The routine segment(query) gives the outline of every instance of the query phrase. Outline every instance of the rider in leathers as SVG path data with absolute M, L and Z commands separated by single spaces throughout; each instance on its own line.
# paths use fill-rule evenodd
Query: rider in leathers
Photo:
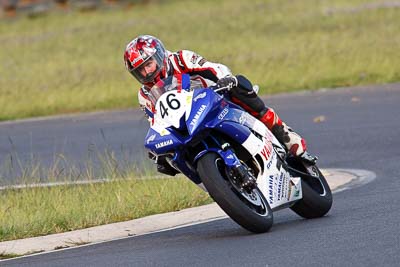
M 160 40 L 150 35 L 141 35 L 131 41 L 126 47 L 124 55 L 125 65 L 127 69 L 142 85 L 138 93 L 139 103 L 149 119 L 153 117 L 153 107 L 147 95 L 150 88 L 161 79 L 176 74 L 182 73 L 189 74 L 192 80 L 197 80 L 202 83 L 203 87 L 208 87 L 212 85 L 216 85 L 221 88 L 227 86 L 230 88 L 229 93 L 231 101 L 239 105 L 261 121 L 267 126 L 280 142 L 284 144 L 293 155 L 299 156 L 305 152 L 306 148 L 306 142 L 280 119 L 273 109 L 266 107 L 264 103 L 253 90 L 250 82 L 242 75 L 233 76 L 228 67 L 218 63 L 212 63 L 201 56 L 191 51 L 183 50 L 174 53 L 166 50 Z M 157 161 L 157 168 L 159 172 L 170 175 L 174 175 L 178 172 L 167 163 L 165 159 L 159 157 Z

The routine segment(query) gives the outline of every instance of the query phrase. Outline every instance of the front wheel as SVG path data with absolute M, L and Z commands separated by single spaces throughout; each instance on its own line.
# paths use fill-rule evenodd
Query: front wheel
M 263 195 L 257 187 L 248 192 L 236 184 L 231 180 L 223 159 L 217 153 L 208 153 L 198 160 L 198 173 L 203 183 L 210 195 L 216 202 L 233 220 L 244 228 L 255 233 L 261 233 L 266 232 L 271 228 L 273 221 L 273 216 L 271 208 Z

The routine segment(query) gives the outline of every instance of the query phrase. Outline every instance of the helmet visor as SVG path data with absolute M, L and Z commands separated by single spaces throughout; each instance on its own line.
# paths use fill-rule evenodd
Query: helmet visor
M 135 68 L 132 67 L 132 65 L 128 66 L 128 69 L 131 74 L 141 83 L 148 83 L 155 82 L 155 78 L 159 75 L 163 66 L 163 58 L 160 57 L 158 53 L 155 53 L 154 55 L 150 57 Z M 152 64 L 154 64 L 154 68 L 150 72 L 146 72 L 152 68 Z

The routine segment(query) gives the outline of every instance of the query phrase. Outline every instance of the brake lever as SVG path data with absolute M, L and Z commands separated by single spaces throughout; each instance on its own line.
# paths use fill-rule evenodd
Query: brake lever
M 218 92 L 226 90 L 228 91 L 230 90 L 230 86 L 220 87 L 214 86 L 209 87 L 215 91 L 213 92 Z

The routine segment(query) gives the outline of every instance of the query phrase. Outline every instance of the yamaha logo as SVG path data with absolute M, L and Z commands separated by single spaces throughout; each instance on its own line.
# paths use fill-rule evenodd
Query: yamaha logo
M 172 143 L 174 142 L 170 139 L 159 143 L 155 145 L 156 149 L 158 149 L 166 146 L 174 144 Z

